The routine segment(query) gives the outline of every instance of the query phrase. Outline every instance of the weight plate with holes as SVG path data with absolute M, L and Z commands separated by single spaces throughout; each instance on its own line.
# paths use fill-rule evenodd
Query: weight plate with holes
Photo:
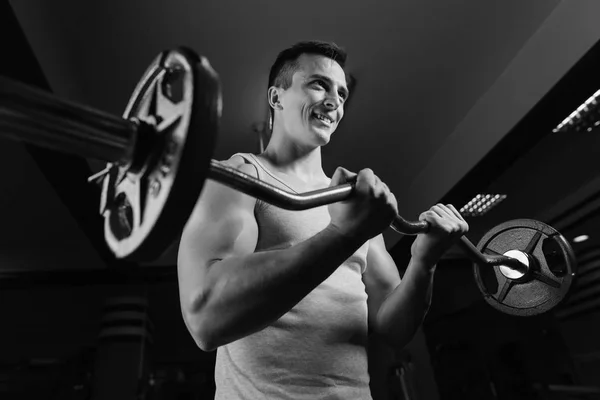
M 137 137 L 132 158 L 127 165 L 112 165 L 110 173 L 104 177 L 100 208 L 105 220 L 105 240 L 117 258 L 139 261 L 150 261 L 160 257 L 179 236 L 199 197 L 209 170 L 217 135 L 222 106 L 220 82 L 217 75 L 207 60 L 186 47 L 162 52 L 154 59 L 135 88 L 124 113 L 123 118 L 139 120 L 142 127 Z
M 576 274 L 576 258 L 570 245 L 564 237 L 553 228 L 539 221 L 528 219 L 519 219 L 503 223 L 495 227 L 485 234 L 476 247 L 484 254 L 513 256 L 525 253 L 529 262 L 529 272 L 524 276 L 516 275 L 504 266 L 481 266 L 474 263 L 474 273 L 476 282 L 486 301 L 493 307 L 507 314 L 519 316 L 530 316 L 542 314 L 556 307 L 568 293 Z

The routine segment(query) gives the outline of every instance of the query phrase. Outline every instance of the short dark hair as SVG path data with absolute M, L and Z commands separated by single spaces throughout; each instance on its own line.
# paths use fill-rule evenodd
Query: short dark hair
M 313 41 L 302 41 L 280 52 L 270 70 L 268 84 L 268 88 L 275 86 L 281 87 L 286 90 L 291 86 L 293 75 L 299 68 L 298 59 L 302 54 L 312 54 L 325 56 L 337 62 L 343 69 L 345 66 L 347 55 L 346 51 L 333 42 Z

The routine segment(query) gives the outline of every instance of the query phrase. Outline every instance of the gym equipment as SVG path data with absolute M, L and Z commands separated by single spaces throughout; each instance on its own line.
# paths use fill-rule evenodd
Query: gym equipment
M 157 258 L 175 241 L 182 230 L 201 192 L 205 179 L 211 179 L 279 207 L 292 210 L 304 210 L 344 200 L 352 195 L 354 187 L 351 183 L 335 187 L 298 194 L 285 191 L 211 159 L 219 126 L 222 108 L 220 79 L 206 58 L 198 55 L 188 47 L 161 52 L 152 62 L 137 85 L 122 118 L 61 99 L 49 93 L 0 77 L 0 134 L 11 139 L 107 162 L 107 168 L 91 177 L 89 181 L 102 182 L 100 210 L 105 219 L 105 240 L 116 257 L 139 261 L 149 261 Z M 501 239 L 495 237 L 493 245 L 482 245 L 479 250 L 464 235 L 458 243 L 477 265 L 495 271 L 501 271 L 512 283 L 496 297 L 486 295 L 486 300 L 493 298 L 492 306 L 515 315 L 531 315 L 545 311 L 559 302 L 569 289 L 572 279 L 550 280 L 549 275 L 536 272 L 538 267 L 547 264 L 537 260 L 541 253 L 534 248 L 523 247 L 521 242 L 511 242 L 513 253 L 503 247 L 495 247 Z M 533 277 L 551 287 L 558 282 L 560 290 L 531 292 L 529 304 L 545 304 L 549 306 L 523 307 L 515 306 L 513 293 L 523 293 L 525 277 Z M 398 215 L 390 226 L 399 233 L 413 235 L 428 231 L 428 223 L 424 221 L 409 221 Z M 569 261 L 574 275 L 575 265 L 569 244 L 563 240 L 559 247 Z M 555 233 L 539 228 L 548 237 L 556 237 Z
M 539 221 L 528 219 L 519 219 L 503 223 L 493 228 L 484 235 L 476 246 L 483 254 L 504 255 L 521 260 L 527 267 L 527 271 L 521 272 L 502 265 L 496 265 L 491 268 L 484 268 L 480 265 L 474 264 L 474 273 L 477 284 L 487 303 L 498 310 L 512 315 L 525 316 L 541 314 L 553 308 L 565 298 L 574 279 L 576 268 L 576 260 L 573 250 L 565 238 L 553 228 Z
M 155 259 L 166 250 L 180 232 L 189 217 L 203 186 L 215 143 L 221 111 L 221 94 L 218 77 L 205 58 L 201 58 L 189 49 L 183 48 L 162 52 L 153 60 L 135 89 L 124 113 L 124 118 L 115 116 L 58 98 L 46 92 L 0 77 L 0 135 L 55 150 L 108 162 L 107 168 L 88 180 L 103 183 L 99 211 L 105 218 L 105 240 L 116 257 L 139 261 Z

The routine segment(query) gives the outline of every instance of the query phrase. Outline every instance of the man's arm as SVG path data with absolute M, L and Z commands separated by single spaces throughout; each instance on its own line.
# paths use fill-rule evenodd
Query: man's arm
M 373 305 L 369 305 L 369 313 L 373 315 L 373 332 L 384 337 L 387 342 L 396 347 L 402 348 L 410 341 L 423 321 L 431 304 L 433 280 L 436 265 L 443 255 L 469 228 L 467 223 L 454 206 L 438 204 L 420 215 L 419 219 L 429 222 L 429 229 L 427 233 L 419 234 L 411 247 L 411 260 L 402 281 L 398 284 L 397 269 L 393 260 L 385 248 L 382 236 L 371 240 L 365 277 L 365 283 L 369 296 L 373 296 Z
M 372 186 L 377 184 L 371 174 L 367 173 L 357 181 L 364 187 L 351 203 L 330 205 L 330 213 L 337 216 L 327 228 L 306 241 L 285 249 L 254 253 L 258 236 L 258 229 L 254 215 L 255 199 L 213 181 L 207 181 L 201 197 L 184 230 L 179 248 L 178 271 L 182 312 L 186 325 L 200 348 L 209 351 L 260 330 L 269 325 L 287 312 L 324 280 L 368 239 L 373 236 L 372 231 L 380 232 L 391 217 L 393 210 L 384 206 L 388 200 L 380 190 L 373 194 Z M 251 166 L 238 162 L 237 167 L 244 172 L 256 175 Z M 339 185 L 342 173 L 336 172 L 334 183 Z M 350 221 L 347 216 L 357 216 Z
M 381 338 L 388 344 L 399 349 L 409 343 L 424 319 L 431 303 L 431 297 L 433 277 L 433 268 L 429 271 L 421 265 L 413 257 L 401 281 L 396 264 L 385 248 L 384 238 L 380 235 L 371 239 L 367 259 L 367 269 L 364 275 L 364 281 L 368 295 L 369 324 L 373 334 Z

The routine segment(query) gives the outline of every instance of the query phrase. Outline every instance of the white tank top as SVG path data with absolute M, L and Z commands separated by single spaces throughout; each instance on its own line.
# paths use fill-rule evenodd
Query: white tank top
M 271 325 L 258 332 L 218 348 L 215 368 L 216 400 L 261 400 L 266 399 L 315 400 L 319 399 L 370 400 L 367 352 L 368 334 L 367 296 L 362 276 L 366 268 L 367 242 L 293 308 Z M 325 228 L 331 222 L 327 206 L 301 211 L 285 210 L 257 200 L 255 208 L 255 216 L 259 230 L 258 242 L 255 252 L 292 246 L 313 236 Z M 236 154 L 256 168 L 259 179 L 288 191 L 294 190 L 265 167 L 253 154 Z

